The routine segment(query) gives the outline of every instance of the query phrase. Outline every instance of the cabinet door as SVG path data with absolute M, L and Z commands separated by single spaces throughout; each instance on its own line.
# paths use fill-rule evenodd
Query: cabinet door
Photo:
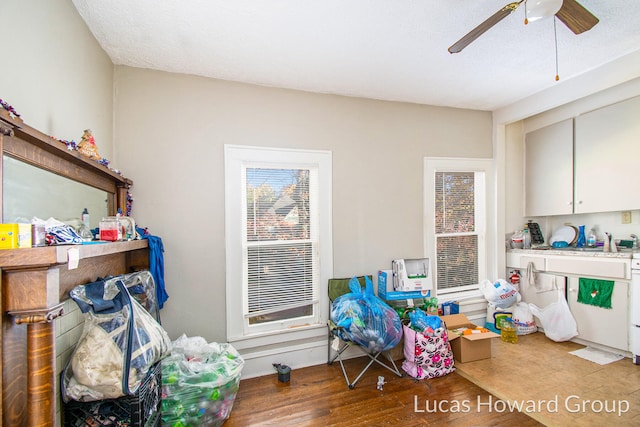
M 635 97 L 576 117 L 575 122 L 575 213 L 631 210 L 640 208 L 640 192 L 627 190 L 640 188 L 640 173 L 637 166 L 640 153 L 640 97 Z
M 525 169 L 524 173 L 525 191 L 525 216 L 539 216 L 573 214 L 573 119 L 568 119 L 561 122 L 527 133 L 525 137 Z
M 577 302 L 578 295 L 579 281 L 578 277 L 570 277 L 569 282 L 569 289 L 567 296 L 570 309 L 576 321 L 579 334 L 577 338 L 618 349 L 628 351 L 629 309 L 628 301 L 629 282 L 615 281 L 611 304 L 613 308 L 607 309 Z

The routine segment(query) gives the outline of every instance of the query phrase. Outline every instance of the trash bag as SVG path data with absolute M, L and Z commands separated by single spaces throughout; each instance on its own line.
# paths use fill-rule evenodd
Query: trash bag
M 162 402 L 161 417 L 163 426 L 204 426 L 213 427 L 222 425 L 229 416 L 238 390 L 244 362 L 243 358 L 230 343 L 209 343 L 202 337 L 188 337 L 184 334 L 173 342 L 173 352 L 162 361 Z
M 535 323 L 533 315 L 528 304 L 524 302 L 519 302 L 521 303 L 516 304 L 512 312 L 512 318 L 516 326 L 517 335 L 524 335 L 534 333 L 537 331 L 537 327 Z
M 74 300 L 85 315 L 83 332 L 64 371 L 62 389 L 62 397 L 66 403 L 70 400 L 83 401 L 92 401 L 115 398 L 135 394 L 150 368 L 171 352 L 171 341 L 166 332 L 153 316 L 133 298 L 121 277 L 106 280 L 102 280 L 84 285 L 76 286 L 70 293 L 70 297 Z
M 538 318 L 546 336 L 550 339 L 557 342 L 567 341 L 578 335 L 577 324 L 572 314 L 562 291 L 558 289 L 558 300 L 550 304 L 543 308 L 541 308 L 531 303 L 529 305 L 532 314 Z
M 492 303 L 499 308 L 504 308 L 512 306 L 521 300 L 521 296 L 514 286 L 502 279 L 492 282 L 489 280 L 480 281 L 479 288 L 487 301 Z
M 373 285 L 370 278 L 366 275 L 366 285 L 364 289 L 360 286 L 358 279 L 354 276 L 349 283 L 350 293 L 342 295 L 333 301 L 331 311 L 331 320 L 336 324 L 338 336 L 345 341 L 351 341 L 358 344 L 371 354 L 391 349 L 397 345 L 402 337 L 402 327 L 399 316 L 394 310 L 373 293 Z

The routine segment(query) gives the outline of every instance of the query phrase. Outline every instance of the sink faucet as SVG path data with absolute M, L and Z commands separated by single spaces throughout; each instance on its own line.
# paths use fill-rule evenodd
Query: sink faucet
M 633 248 L 638 248 L 638 239 L 637 235 L 633 234 L 630 234 L 630 236 L 632 239 L 633 244 Z

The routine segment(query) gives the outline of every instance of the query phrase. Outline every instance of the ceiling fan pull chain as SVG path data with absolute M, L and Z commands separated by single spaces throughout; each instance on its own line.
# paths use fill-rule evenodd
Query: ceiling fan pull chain
M 556 73 L 555 80 L 559 82 L 558 62 L 558 51 L 556 23 L 556 18 L 554 15 L 553 19 L 554 31 L 555 52 L 555 57 Z
M 524 24 L 527 25 L 529 23 L 527 13 L 526 1 L 525 0 L 524 16 L 525 14 Z

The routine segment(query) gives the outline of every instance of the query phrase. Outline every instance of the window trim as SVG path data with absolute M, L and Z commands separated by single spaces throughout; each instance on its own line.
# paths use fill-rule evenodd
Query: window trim
M 261 147 L 225 144 L 225 234 L 226 256 L 226 320 L 227 340 L 231 342 L 278 335 L 277 342 L 300 339 L 309 336 L 307 330 L 326 326 L 329 307 L 327 292 L 327 283 L 333 272 L 332 253 L 332 153 L 328 151 Z M 317 313 L 314 319 L 309 319 L 303 324 L 296 327 L 287 326 L 280 330 L 276 329 L 254 328 L 255 333 L 245 330 L 246 319 L 243 314 L 244 292 L 243 286 L 237 285 L 244 283 L 242 267 L 243 252 L 242 239 L 243 231 L 242 206 L 242 166 L 254 167 L 257 165 L 268 167 L 289 168 L 316 167 L 318 171 L 319 257 L 319 281 Z
M 494 211 L 494 164 L 492 159 L 476 158 L 452 158 L 424 157 L 424 178 L 423 182 L 424 198 L 423 212 L 424 228 L 424 249 L 426 256 L 435 261 L 436 257 L 436 241 L 434 233 L 435 226 L 434 222 L 435 202 L 435 172 L 484 172 L 485 199 L 479 201 L 482 206 L 478 209 L 483 209 L 484 221 L 482 225 L 484 229 L 483 235 L 479 236 L 478 247 L 483 249 L 483 253 L 479 254 L 478 271 L 479 282 L 487 277 L 491 270 L 490 265 L 492 261 L 491 250 L 491 240 L 490 235 L 492 228 L 491 218 Z M 434 288 L 438 297 L 444 300 L 471 297 L 479 296 L 479 284 L 470 285 L 458 288 L 450 288 L 440 292 L 437 287 L 437 278 L 434 273 Z M 437 267 L 435 264 L 431 266 L 435 272 Z

